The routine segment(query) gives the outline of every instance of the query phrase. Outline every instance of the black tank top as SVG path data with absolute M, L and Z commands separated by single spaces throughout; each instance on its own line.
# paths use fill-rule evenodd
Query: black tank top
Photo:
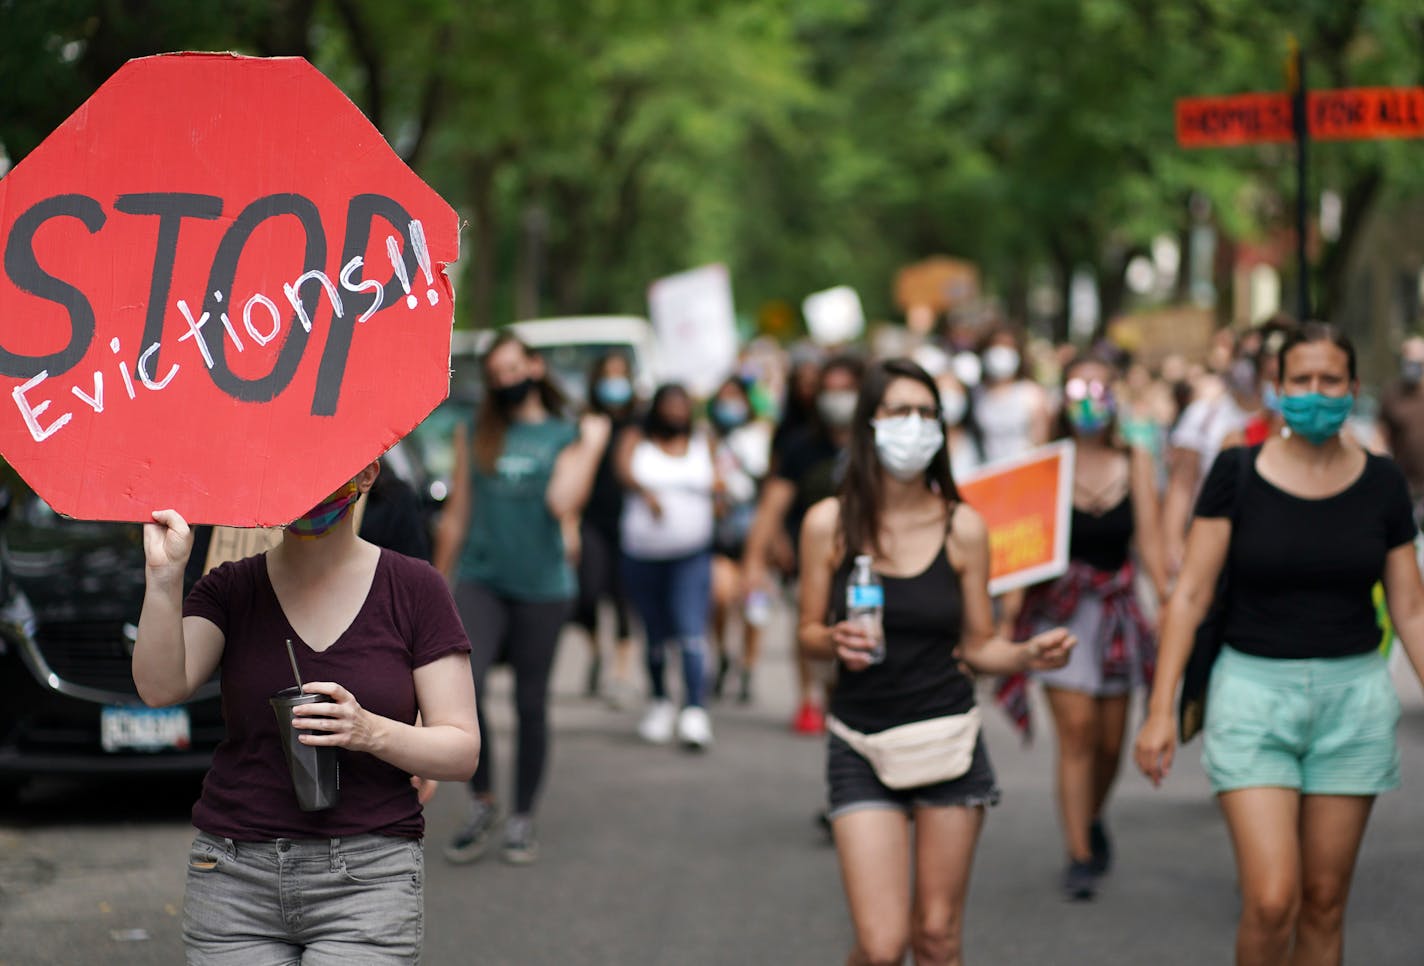
M 862 671 L 849 671 L 842 664 L 830 702 L 830 712 L 852 729 L 871 734 L 893 726 L 967 711 L 976 704 L 972 681 L 960 671 L 952 652 L 961 640 L 963 609 L 960 581 L 943 547 L 926 570 L 916 576 L 900 578 L 883 575 L 886 660 Z M 854 562 L 849 554 L 832 579 L 831 622 L 844 620 L 847 581 Z
M 1134 531 L 1134 515 L 1129 492 L 1117 505 L 1101 514 L 1094 514 L 1079 510 L 1076 506 L 1072 509 L 1069 554 L 1071 559 L 1081 561 L 1100 571 L 1116 572 L 1126 564 Z

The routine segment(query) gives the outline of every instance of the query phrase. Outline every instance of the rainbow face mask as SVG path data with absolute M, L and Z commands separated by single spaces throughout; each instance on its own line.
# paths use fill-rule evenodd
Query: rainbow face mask
M 286 532 L 300 538 L 318 538 L 331 531 L 350 511 L 360 494 L 357 483 L 353 480 L 338 490 L 302 516 L 287 526 Z

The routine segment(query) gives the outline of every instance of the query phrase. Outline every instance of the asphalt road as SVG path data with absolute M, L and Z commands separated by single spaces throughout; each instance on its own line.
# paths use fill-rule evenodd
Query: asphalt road
M 573 634 L 564 641 L 556 675 L 554 753 L 540 817 L 543 858 L 529 869 L 504 866 L 494 855 L 471 867 L 448 866 L 438 852 L 466 807 L 462 788 L 444 786 L 429 807 L 425 962 L 497 964 L 818 964 L 842 962 L 851 939 L 834 856 L 811 821 L 823 795 L 820 742 L 791 735 L 785 726 L 792 710 L 784 614 L 750 708 L 720 707 L 714 713 L 717 743 L 706 756 L 643 746 L 633 736 L 638 714 L 614 711 L 578 695 L 587 650 Z M 1236 903 L 1229 844 L 1198 764 L 1199 746 L 1189 747 L 1167 788 L 1156 792 L 1127 768 L 1110 816 L 1119 860 L 1095 904 L 1067 904 L 1055 889 L 1062 859 L 1051 796 L 1051 737 L 1021 747 L 998 714 L 991 714 L 987 734 L 1006 798 L 991 814 L 979 850 L 967 916 L 966 961 L 978 964 L 1006 963 L 1183 966 L 1230 963 Z M 109 784 L 53 783 L 32 787 L 19 809 L 0 815 L 0 966 L 178 963 L 183 960 L 179 924 L 193 782 Z M 1400 731 L 1406 787 L 1381 799 L 1371 823 L 1348 917 L 1346 962 L 1376 966 L 1424 965 L 1424 918 L 1416 912 L 1424 889 L 1424 704 L 1417 686 L 1399 673 L 1407 711 Z M 509 681 L 497 675 L 491 699 L 498 762 L 505 764 L 511 751 Z

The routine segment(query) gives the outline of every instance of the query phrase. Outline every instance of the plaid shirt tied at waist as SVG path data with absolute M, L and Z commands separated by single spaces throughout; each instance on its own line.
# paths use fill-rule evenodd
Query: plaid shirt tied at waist
M 1015 640 L 1026 640 L 1044 623 L 1055 626 L 1067 624 L 1081 605 L 1086 593 L 1098 597 L 1104 613 L 1099 632 L 1105 637 L 1103 677 L 1108 680 L 1129 677 L 1135 662 L 1140 670 L 1143 682 L 1150 686 L 1155 669 L 1156 645 L 1153 630 L 1143 614 L 1135 590 L 1135 567 L 1130 561 L 1117 571 L 1102 571 L 1080 561 L 1071 561 L 1067 572 L 1056 580 L 1034 586 L 1028 590 L 1014 629 Z M 996 702 L 1003 708 L 1026 739 L 1032 735 L 1027 688 L 1027 675 L 1020 673 L 1002 679 L 996 691 Z

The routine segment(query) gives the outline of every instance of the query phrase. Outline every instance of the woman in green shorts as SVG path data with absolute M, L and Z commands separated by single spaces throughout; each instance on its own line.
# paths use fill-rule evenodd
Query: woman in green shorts
M 1371 587 L 1382 579 L 1391 615 L 1415 672 L 1424 680 L 1424 590 L 1413 550 L 1414 528 L 1405 478 L 1391 461 L 1368 453 L 1341 431 L 1358 389 L 1353 346 L 1330 326 L 1309 324 L 1287 337 L 1279 352 L 1279 387 L 1286 428 L 1257 448 L 1228 450 L 1219 455 L 1199 498 L 1179 581 L 1163 615 L 1159 660 L 1147 719 L 1137 739 L 1136 762 L 1156 784 L 1171 767 L 1177 738 L 1173 703 L 1197 627 L 1208 610 L 1220 572 L 1228 568 L 1230 588 L 1222 652 L 1212 671 L 1204 732 L 1204 764 L 1225 815 L 1235 850 L 1242 905 L 1236 940 L 1238 966 L 1340 964 L 1343 954 L 1343 920 L 1353 869 L 1375 795 L 1400 784 L 1395 729 L 1400 709 L 1381 655 Z

